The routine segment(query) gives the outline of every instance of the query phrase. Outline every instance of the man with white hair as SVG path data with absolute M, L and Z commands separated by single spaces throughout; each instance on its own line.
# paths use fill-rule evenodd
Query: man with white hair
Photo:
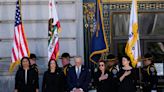
M 80 56 L 76 56 L 74 59 L 75 63 L 75 65 L 69 69 L 68 73 L 67 82 L 68 80 L 69 91 L 74 92 L 88 92 L 88 87 L 91 80 L 91 72 L 83 65 L 82 64 L 82 58 Z

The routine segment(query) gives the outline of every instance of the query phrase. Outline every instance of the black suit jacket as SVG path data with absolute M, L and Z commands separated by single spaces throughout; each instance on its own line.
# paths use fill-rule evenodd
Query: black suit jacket
M 39 81 L 38 74 L 34 69 L 30 68 L 27 72 L 27 83 L 25 83 L 25 70 L 23 68 L 19 68 L 16 74 L 15 79 L 15 89 L 19 90 L 17 91 L 20 92 L 36 92 L 36 89 L 39 89 L 39 82 L 38 79 Z
M 64 74 L 61 69 L 57 68 L 59 69 L 56 69 L 54 73 L 49 72 L 51 71 L 46 71 L 43 76 L 42 87 L 42 92 L 65 92 L 64 89 L 65 85 Z
M 88 87 L 91 80 L 91 74 L 89 70 L 82 65 L 81 70 L 81 72 L 79 78 L 77 78 L 75 67 L 76 66 L 71 67 L 68 72 L 67 83 L 68 81 L 69 90 L 72 90 L 74 88 L 82 88 L 84 92 L 88 92 Z

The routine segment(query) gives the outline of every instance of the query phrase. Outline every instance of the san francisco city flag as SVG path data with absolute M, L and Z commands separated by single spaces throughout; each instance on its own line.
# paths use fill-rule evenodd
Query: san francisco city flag
M 130 19 L 129 30 L 128 41 L 126 45 L 125 50 L 126 54 L 130 57 L 131 61 L 133 67 L 135 67 L 141 54 L 140 49 L 139 35 L 138 28 L 138 21 L 137 14 L 138 16 L 137 11 L 137 2 L 136 0 L 132 0 L 132 3 L 130 15 Z
M 101 58 L 101 55 L 109 50 L 107 41 L 105 32 L 104 28 L 103 17 L 102 11 L 103 11 L 101 3 L 101 0 L 97 0 L 96 6 L 96 10 L 95 15 L 96 18 L 95 21 L 96 19 L 95 24 L 94 22 L 96 28 L 95 29 L 93 33 L 91 34 L 93 34 L 91 38 L 91 45 L 90 58 L 89 56 L 90 61 L 95 62 L 93 63 L 97 63 Z
M 21 8 L 21 0 L 19 0 L 16 2 L 16 6 L 15 21 L 14 30 L 13 43 L 11 55 L 11 60 L 12 62 L 10 66 L 9 72 L 12 72 L 14 70 L 15 66 L 19 64 L 22 57 L 26 56 L 28 57 L 30 53 L 28 46 L 28 45 L 24 31 L 23 23 L 22 23 Z
M 48 34 L 49 38 L 48 43 L 48 62 L 50 59 L 54 59 L 57 60 L 59 53 L 59 38 L 58 33 L 61 29 L 60 23 L 58 18 L 56 8 L 54 2 L 54 0 L 49 0 L 49 27 Z

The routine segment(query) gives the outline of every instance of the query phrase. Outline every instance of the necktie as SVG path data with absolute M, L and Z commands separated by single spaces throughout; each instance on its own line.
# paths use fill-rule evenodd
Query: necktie
M 80 68 L 78 66 L 77 70 L 78 68 L 77 73 L 77 78 L 79 78 L 80 74 Z

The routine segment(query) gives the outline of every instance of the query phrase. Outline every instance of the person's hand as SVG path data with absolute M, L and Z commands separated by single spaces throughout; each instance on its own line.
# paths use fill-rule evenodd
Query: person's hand
M 17 88 L 16 90 L 15 88 L 14 92 L 18 92 Z
M 39 89 L 36 89 L 36 92 L 39 92 Z
M 73 92 L 77 89 L 75 88 L 73 88 L 72 91 Z
M 72 92 L 79 92 L 78 89 L 76 89 Z
M 82 91 L 78 88 L 72 88 L 74 89 L 70 92 L 80 92 Z
M 84 91 L 79 88 L 77 90 L 77 88 L 73 91 L 76 92 L 82 92 Z
M 108 74 L 104 74 L 106 75 L 102 75 L 99 77 L 99 81 L 104 80 L 108 78 Z
M 130 75 L 131 73 L 131 71 L 125 71 L 123 75 L 126 76 Z
M 82 88 L 79 88 L 79 92 L 84 92 Z
M 157 90 L 151 90 L 151 92 L 157 92 Z

